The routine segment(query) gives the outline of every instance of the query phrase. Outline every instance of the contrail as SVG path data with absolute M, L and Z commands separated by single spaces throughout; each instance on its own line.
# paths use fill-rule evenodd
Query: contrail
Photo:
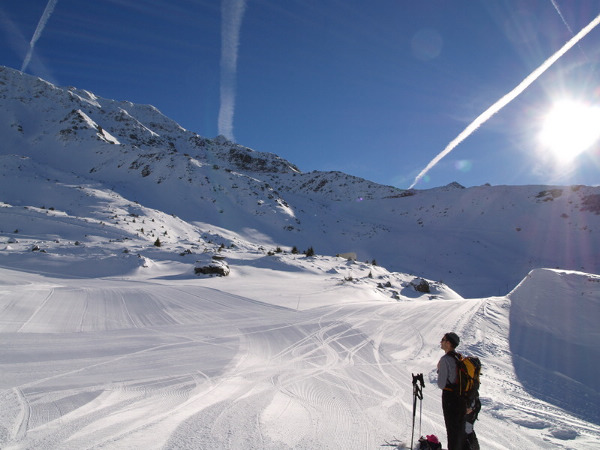
M 556 0 L 550 0 L 554 8 L 558 14 L 562 21 L 565 26 L 571 35 L 572 36 L 574 35 L 573 31 L 570 26 L 566 20 L 566 19 L 562 13 Z M 586 59 L 587 60 L 589 61 L 589 59 L 581 47 L 579 46 L 581 51 Z
M 558 5 L 555 0 L 551 0 L 551 2 L 554 8 L 557 12 L 561 19 L 563 23 L 571 34 L 572 35 L 574 34 L 571 28 L 567 22 L 560 9 Z
M 423 177 L 434 166 L 480 126 L 488 120 L 505 106 L 513 100 L 535 81 L 539 77 L 554 63 L 576 44 L 600 23 L 600 14 L 576 35 L 572 38 L 559 50 L 548 59 L 528 76 L 517 86 L 511 91 L 496 102 L 479 116 L 462 132 L 452 141 L 447 145 L 445 149 L 434 158 L 417 176 L 409 189 L 412 189 Z
M 21 72 L 24 72 L 28 65 L 30 61 L 33 51 L 35 45 L 37 41 L 40 37 L 43 30 L 47 22 L 55 7 L 58 0 L 49 0 L 37 26 L 33 36 L 30 43 L 29 49 L 24 60 L 23 64 L 21 68 Z
M 236 82 L 237 60 L 241 26 L 246 4 L 246 0 L 222 0 L 221 9 L 222 16 L 221 37 L 221 62 L 220 108 L 218 118 L 218 133 L 234 141 L 233 130 L 233 119 L 235 107 L 235 92 Z

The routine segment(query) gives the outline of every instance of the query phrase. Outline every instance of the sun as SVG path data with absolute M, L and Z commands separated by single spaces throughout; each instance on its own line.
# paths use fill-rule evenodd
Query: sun
M 589 105 L 585 103 L 571 100 L 556 102 L 545 118 L 539 137 L 541 143 L 546 148 L 561 162 L 567 162 L 571 161 L 594 144 L 600 137 L 600 107 Z

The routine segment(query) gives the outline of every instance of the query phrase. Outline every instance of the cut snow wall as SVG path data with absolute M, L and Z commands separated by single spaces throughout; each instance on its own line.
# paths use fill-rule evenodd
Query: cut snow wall
M 535 269 L 509 294 L 511 302 L 509 339 L 516 375 L 525 387 L 543 399 L 578 414 L 585 415 L 589 420 L 600 424 L 600 412 L 597 406 L 600 402 L 600 349 L 598 345 L 600 337 L 600 276 L 577 272 L 546 269 Z

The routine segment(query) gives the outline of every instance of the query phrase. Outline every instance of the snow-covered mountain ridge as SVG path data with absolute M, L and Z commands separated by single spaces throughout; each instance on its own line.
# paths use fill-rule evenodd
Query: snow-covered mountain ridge
M 456 184 L 434 189 L 406 191 L 337 172 L 304 172 L 277 155 L 255 151 L 219 137 L 210 140 L 183 128 L 151 106 L 104 99 L 82 89 L 59 87 L 9 68 L 0 68 L 1 199 L 0 232 L 15 239 L 31 233 L 32 228 L 46 236 L 48 248 L 57 245 L 66 217 L 73 224 L 70 238 L 80 243 L 101 231 L 112 239 L 137 239 L 149 246 L 160 236 L 163 253 L 196 245 L 201 236 L 218 229 L 221 237 L 230 233 L 267 250 L 279 246 L 304 248 L 313 247 L 318 254 L 332 255 L 354 251 L 361 261 L 375 261 L 392 271 L 410 273 L 446 283 L 464 296 L 505 295 L 534 267 L 551 267 L 600 273 L 600 255 L 594 249 L 600 248 L 600 187 L 581 186 L 482 186 L 465 189 Z M 181 235 L 163 234 L 172 215 L 176 216 Z M 44 226 L 38 226 L 40 214 L 45 217 Z M 164 223 L 156 226 L 159 215 Z
M 440 392 L 435 386 L 440 336 L 452 329 L 461 336 L 460 352 L 480 357 L 484 368 L 480 393 L 483 407 L 474 429 L 485 449 L 548 448 L 600 448 L 597 321 L 599 315 L 600 277 L 598 267 L 600 191 L 590 186 L 480 186 L 466 189 L 456 183 L 435 189 L 408 191 L 380 185 L 338 172 L 304 172 L 278 156 L 245 148 L 220 137 L 208 139 L 181 128 L 152 107 L 103 99 L 87 91 L 56 86 L 7 68 L 0 70 L 0 333 L 0 445 L 7 449 L 145 448 L 150 449 L 339 449 L 408 448 L 412 433 L 434 434 L 446 443 Z M 413 373 L 423 373 L 426 382 L 416 430 L 411 430 Z M 225 278 L 196 273 L 195 269 L 217 262 L 231 269 Z M 312 246 L 316 257 L 301 254 Z

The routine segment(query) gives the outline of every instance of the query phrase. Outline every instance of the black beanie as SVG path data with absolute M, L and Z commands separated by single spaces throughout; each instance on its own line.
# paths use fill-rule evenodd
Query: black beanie
M 452 332 L 448 332 L 450 333 L 446 333 L 444 337 L 454 346 L 452 347 L 456 347 L 458 346 L 460 342 L 460 338 L 459 337 L 456 333 Z

